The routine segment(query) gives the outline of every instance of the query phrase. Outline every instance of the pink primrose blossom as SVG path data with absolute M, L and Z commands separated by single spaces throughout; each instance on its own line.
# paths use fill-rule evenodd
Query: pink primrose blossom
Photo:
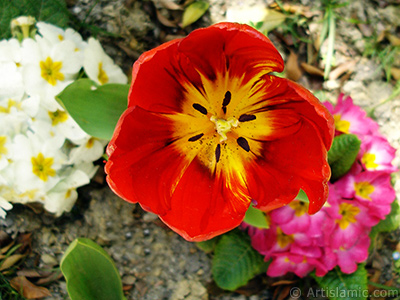
M 290 251 L 290 249 L 295 243 L 301 247 L 311 246 L 313 241 L 305 232 L 292 234 L 286 234 L 279 225 L 273 224 L 270 228 L 266 229 L 258 229 L 257 231 L 248 233 L 253 235 L 251 235 L 253 248 L 257 250 L 260 254 L 264 255 L 266 260 L 270 258 L 272 254 L 281 252 Z
M 308 203 L 297 200 L 295 200 L 287 205 L 279 209 L 273 210 L 270 214 L 271 222 L 278 224 L 286 234 L 293 234 L 299 232 L 305 232 L 309 228 L 310 222 L 310 215 L 307 213 L 308 209 Z
M 273 277 L 282 276 L 289 272 L 294 272 L 297 276 L 302 277 L 306 276 L 308 273 L 315 269 L 317 276 L 324 276 L 327 272 L 327 268 L 319 260 L 301 255 L 292 254 L 287 252 L 283 253 L 274 254 L 272 261 L 268 268 L 267 275 Z
M 378 222 L 378 219 L 371 216 L 369 214 L 368 208 L 356 201 L 350 200 L 344 200 L 342 199 L 334 205 L 325 208 L 326 213 L 335 221 L 330 223 L 331 228 L 325 228 L 324 239 L 325 246 L 335 249 L 342 247 L 350 248 L 358 238 L 361 235 L 369 232 L 370 228 Z
M 368 257 L 368 251 L 370 243 L 370 237 L 366 234 L 364 234 L 358 238 L 355 243 L 348 247 L 342 245 L 339 249 L 334 249 L 327 247 L 325 249 L 326 253 L 323 257 L 323 261 L 325 265 L 329 270 L 333 269 L 337 264 L 343 273 L 349 274 L 355 272 L 357 269 L 357 264 L 365 261 Z
M 388 143 L 387 139 L 381 136 L 376 136 L 366 135 L 360 137 L 362 142 L 360 151 L 358 155 L 358 159 L 361 163 L 364 169 L 371 171 L 383 171 L 391 173 L 392 172 L 397 172 L 397 167 L 393 166 L 392 162 L 395 157 L 396 150 Z
M 374 226 L 379 220 L 384 219 L 386 215 L 390 212 L 391 204 L 394 200 L 396 196 L 393 188 L 391 185 L 391 175 L 385 172 L 373 171 L 365 171 L 356 175 L 348 174 L 338 181 L 336 183 L 337 190 L 340 190 L 342 197 L 350 199 L 354 198 L 364 206 L 369 208 L 368 214 L 377 221 L 372 221 L 371 226 Z
M 337 105 L 334 107 L 330 102 L 324 102 L 324 104 L 334 117 L 335 123 L 336 134 L 346 133 L 361 134 L 376 134 L 378 131 L 378 124 L 370 118 L 366 116 L 366 112 L 358 106 L 354 105 L 352 100 L 350 96 L 345 97 L 342 93 L 338 99 Z

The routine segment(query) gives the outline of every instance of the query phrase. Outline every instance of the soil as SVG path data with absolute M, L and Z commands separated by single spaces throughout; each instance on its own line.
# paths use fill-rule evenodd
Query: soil
M 262 275 L 250 283 L 246 288 L 235 293 L 221 291 L 213 284 L 211 272 L 211 257 L 198 249 L 194 243 L 187 242 L 166 227 L 156 216 L 141 210 L 139 206 L 125 202 L 112 193 L 104 182 L 104 174 L 99 173 L 97 179 L 87 186 L 79 189 L 79 200 L 72 211 L 58 219 L 43 212 L 39 214 L 30 208 L 17 205 L 0 223 L 5 231 L 13 237 L 20 233 L 32 232 L 32 252 L 24 264 L 25 268 L 51 269 L 58 266 L 65 249 L 76 237 L 87 237 L 99 243 L 113 258 L 120 273 L 126 290 L 127 299 L 152 300 L 166 299 L 171 300 L 204 300 L 208 299 L 223 300 L 261 300 L 272 299 L 274 288 L 270 285 L 275 281 Z M 108 54 L 129 74 L 132 64 L 141 53 L 175 37 L 184 36 L 194 29 L 228 19 L 237 11 L 245 12 L 248 8 L 271 5 L 273 1 L 210 0 L 210 10 L 198 21 L 184 29 L 163 25 L 164 19 L 174 22 L 179 21 L 182 12 L 168 10 L 163 3 L 167 2 L 181 4 L 185 1 L 146 1 L 124 0 L 106 1 L 70 0 L 68 9 L 80 20 L 120 37 L 115 37 L 100 32 L 98 36 Z M 367 1 L 352 1 L 347 5 L 337 9 L 337 26 L 335 46 L 337 66 L 351 65 L 342 76 L 325 81 L 320 77 L 303 72 L 298 81 L 311 90 L 321 90 L 317 94 L 321 100 L 335 100 L 340 92 L 348 93 L 357 105 L 368 108 L 388 98 L 395 89 L 394 80 L 387 80 L 381 63 L 376 58 L 364 55 L 369 46 L 367 41 L 385 29 L 398 36 L 400 25 L 400 7 L 396 1 Z M 375 116 L 382 132 L 396 149 L 400 149 L 400 97 L 396 98 L 376 109 Z M 399 277 L 394 271 L 392 253 L 400 239 L 399 231 L 382 236 L 373 255 L 379 261 L 378 266 L 381 270 L 380 283 Z M 323 14 L 317 1 L 301 0 L 284 2 L 305 6 L 314 16 L 307 19 L 308 27 L 298 27 L 300 33 L 315 40 L 321 30 Z M 286 59 L 291 50 L 297 52 L 300 61 L 306 61 L 307 49 L 289 41 L 291 37 L 283 35 L 283 30 L 273 30 L 269 36 Z M 52 294 L 48 299 L 68 299 L 65 281 L 61 279 L 52 282 L 47 286 Z M 397 199 L 400 194 L 400 174 L 396 173 L 394 177 Z M 83 26 L 79 31 L 86 37 L 94 33 Z M 394 164 L 400 167 L 400 155 L 398 150 Z M 400 59 L 398 54 L 394 66 L 400 66 Z M 358 19 L 359 23 L 350 23 L 349 19 Z M 157 9 L 164 18 L 157 16 Z M 323 44 L 322 52 L 327 50 Z

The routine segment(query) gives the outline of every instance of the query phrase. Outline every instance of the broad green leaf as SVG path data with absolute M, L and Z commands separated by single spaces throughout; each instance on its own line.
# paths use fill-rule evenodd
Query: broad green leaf
M 296 199 L 303 202 L 309 203 L 309 200 L 307 194 L 301 189 L 300 189 L 298 194 L 295 199 Z
M 185 9 L 182 18 L 182 22 L 181 27 L 184 28 L 191 24 L 195 22 L 202 16 L 203 16 L 209 7 L 209 3 L 205 1 L 196 1 L 191 4 L 187 7 Z
M 266 15 L 263 22 L 262 26 L 260 26 L 259 31 L 263 32 L 269 32 L 274 29 L 278 27 L 285 21 L 286 17 L 284 14 L 278 11 L 271 9 L 266 9 Z
M 121 115 L 127 107 L 127 100 L 129 89 L 129 84 L 107 84 L 99 86 L 93 81 L 89 79 L 80 79 L 75 81 L 64 89 L 60 94 L 56 96 L 57 101 L 63 106 L 82 129 L 90 135 L 103 139 L 110 140 L 114 131 L 116 125 Z
M 264 212 L 250 205 L 247 211 L 246 212 L 245 217 L 243 221 L 250 225 L 251 225 L 258 228 L 263 228 L 268 229 L 269 225 L 266 216 Z
M 252 248 L 250 237 L 245 233 L 238 230 L 234 230 L 222 236 L 215 248 L 214 256 L 212 262 L 212 272 L 214 280 L 219 287 L 223 289 L 232 291 L 245 284 L 256 275 L 266 271 L 268 265 L 257 251 Z
M 391 205 L 391 212 L 387 215 L 385 219 L 381 221 L 375 226 L 372 229 L 370 235 L 372 237 L 374 237 L 377 233 L 382 232 L 388 232 L 392 231 L 396 229 L 400 226 L 400 208 L 399 203 L 397 199 L 395 199 Z
M 44 21 L 63 28 L 67 26 L 69 18 L 69 14 L 66 5 L 65 1 L 61 0 L 0 0 L 0 39 L 11 38 L 10 25 L 11 19 L 21 16 L 32 16 L 38 21 Z
M 361 142 L 356 135 L 352 134 L 343 134 L 334 138 L 332 146 L 328 153 L 328 161 L 331 168 L 332 174 L 332 179 L 336 180 L 347 173 L 350 169 L 354 162 L 356 158 L 360 148 Z
M 111 300 L 120 300 L 125 299 L 122 288 L 122 284 L 119 273 L 107 252 L 94 242 L 85 238 L 78 238 L 72 242 L 66 251 L 61 261 L 60 268 L 66 279 L 67 283 L 67 289 L 71 300 L 81 300 L 79 299 L 92 300 L 104 299 Z
M 212 253 L 210 252 L 214 251 L 215 247 L 218 242 L 220 238 L 220 236 L 219 236 L 212 238 L 212 239 L 200 242 L 197 242 L 196 244 L 198 248 L 206 253 Z
M 365 268 L 365 264 L 359 264 L 357 269 L 354 273 L 350 274 L 346 274 L 342 273 L 338 267 L 329 272 L 323 277 L 318 277 L 314 275 L 313 276 L 321 288 L 321 293 L 323 290 L 325 295 L 331 300 L 364 300 L 368 296 L 367 273 Z M 313 299 L 315 295 L 309 294 L 308 297 Z

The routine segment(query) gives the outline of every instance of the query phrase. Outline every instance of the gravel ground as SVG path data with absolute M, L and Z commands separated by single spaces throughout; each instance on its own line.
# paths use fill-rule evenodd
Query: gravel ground
M 58 219 L 45 214 L 38 215 L 28 208 L 17 205 L 0 223 L 5 231 L 14 237 L 19 232 L 33 232 L 32 253 L 26 263 L 28 267 L 39 263 L 39 267 L 47 268 L 57 266 L 68 244 L 78 237 L 88 237 L 102 245 L 115 261 L 127 291 L 127 299 L 154 300 L 164 299 L 175 300 L 204 300 L 208 299 L 223 300 L 233 299 L 242 300 L 262 300 L 271 299 L 271 291 L 266 287 L 256 295 L 246 296 L 234 293 L 223 293 L 212 284 L 210 257 L 198 249 L 194 243 L 187 242 L 164 226 L 156 216 L 142 211 L 139 206 L 127 203 L 115 196 L 106 186 L 93 183 L 90 186 L 80 189 L 80 199 L 72 212 Z M 247 2 L 236 0 L 232 1 L 210 0 L 210 11 L 203 19 L 185 31 L 164 27 L 154 20 L 154 8 L 150 1 L 101 1 L 92 10 L 86 22 L 92 22 L 113 33 L 122 35 L 123 39 L 100 37 L 107 51 L 127 73 L 134 60 L 144 51 L 173 36 L 184 35 L 193 28 L 224 20 L 235 10 L 245 10 L 247 6 L 265 5 L 273 1 L 252 0 Z M 366 46 L 358 29 L 354 26 L 350 28 L 345 19 L 352 16 L 371 20 L 376 28 L 399 23 L 400 8 L 393 5 L 374 7 L 378 4 L 373 1 L 353 1 L 350 6 L 340 10 L 340 18 L 337 24 L 337 63 L 348 61 L 355 61 L 354 69 L 348 80 L 342 82 L 338 79 L 325 82 L 323 97 L 334 101 L 341 90 L 350 95 L 358 105 L 367 108 L 389 97 L 395 87 L 383 79 L 382 70 L 377 63 L 361 55 Z M 378 108 L 375 115 L 383 133 L 396 149 L 400 148 L 400 97 Z M 61 280 L 52 283 L 49 287 L 53 295 L 45 299 L 68 299 L 65 282 Z M 92 5 L 92 0 L 77 0 L 70 10 L 82 20 Z M 382 249 L 386 263 L 389 273 L 392 262 L 391 250 Z M 316 85 L 305 76 L 299 81 L 311 89 Z M 396 188 L 398 199 L 400 195 L 400 174 L 396 173 Z M 400 167 L 400 154 L 398 150 L 394 164 Z M 398 233 L 393 233 L 390 239 L 399 240 Z M 316 22 L 311 28 L 320 29 L 320 23 Z M 310 5 L 312 1 L 302 0 L 303 5 Z M 265 277 L 260 280 L 265 283 Z

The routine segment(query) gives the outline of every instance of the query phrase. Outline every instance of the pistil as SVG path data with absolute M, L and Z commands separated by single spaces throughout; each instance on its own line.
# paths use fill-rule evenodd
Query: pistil
M 218 119 L 214 116 L 211 116 L 210 120 L 214 123 L 215 123 L 215 128 L 217 132 L 220 136 L 220 142 L 223 142 L 227 140 L 227 133 L 230 132 L 231 128 L 233 127 L 237 127 L 239 123 L 239 121 L 237 119 L 233 118 L 227 119 L 229 120 L 222 119 Z

